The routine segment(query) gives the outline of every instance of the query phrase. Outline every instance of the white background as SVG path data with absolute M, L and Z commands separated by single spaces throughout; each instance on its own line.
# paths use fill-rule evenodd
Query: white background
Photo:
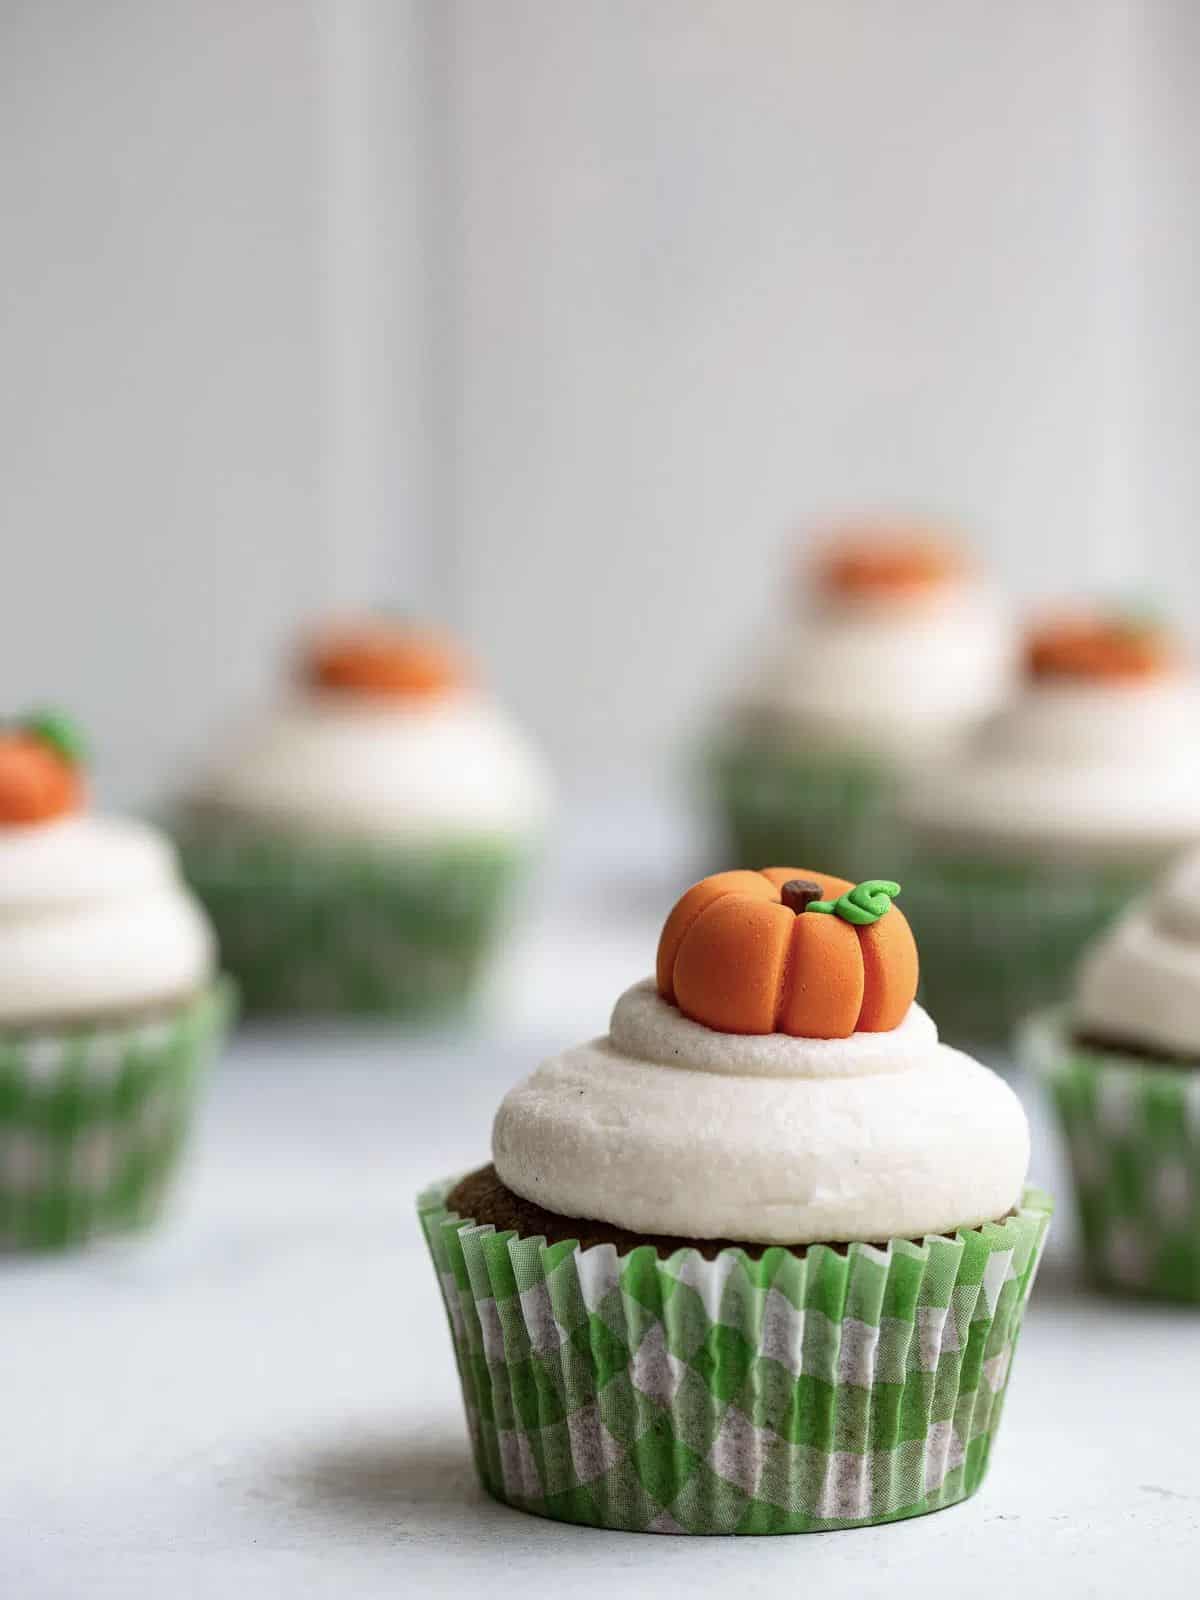
M 0 673 L 6 705 L 53 697 L 77 709 L 93 732 L 105 782 L 140 795 L 175 780 L 229 714 L 270 691 L 294 625 L 330 606 L 386 602 L 460 626 L 504 694 L 539 732 L 568 779 L 663 766 L 761 618 L 782 606 L 790 532 L 846 508 L 912 506 L 958 521 L 1023 596 L 1148 587 L 1186 617 L 1194 597 L 1197 150 L 1194 86 L 1200 14 L 1184 0 L 1018 0 L 1001 8 L 978 0 L 656 0 L 323 0 L 10 1 L 0 9 L 0 220 L 5 234 L 0 340 L 0 525 L 4 562 Z

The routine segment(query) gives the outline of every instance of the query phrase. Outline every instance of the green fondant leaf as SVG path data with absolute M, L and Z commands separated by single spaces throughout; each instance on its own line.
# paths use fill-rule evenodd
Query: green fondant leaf
M 863 881 L 834 901 L 814 901 L 807 906 L 806 911 L 837 915 L 853 925 L 862 926 L 874 923 L 890 909 L 893 900 L 901 891 L 900 885 L 894 881 L 873 879 Z
M 86 758 L 86 742 L 74 721 L 62 713 L 51 709 L 35 710 L 21 719 L 20 725 L 24 730 L 52 748 L 58 755 L 71 764 L 80 765 Z

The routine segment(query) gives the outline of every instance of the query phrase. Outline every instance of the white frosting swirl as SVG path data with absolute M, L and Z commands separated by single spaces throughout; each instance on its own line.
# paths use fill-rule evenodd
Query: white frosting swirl
M 1087 952 L 1078 973 L 1073 1019 L 1079 1029 L 1132 1045 L 1200 1058 L 1200 854 L 1193 854 L 1178 864 L 1151 892 L 1133 904 Z
M 955 583 L 912 601 L 815 601 L 807 613 L 788 623 L 750 680 L 742 698 L 745 716 L 820 746 L 915 761 L 953 743 L 1001 703 L 1011 684 L 1015 658 L 1014 631 L 1004 606 L 988 589 Z
M 465 692 L 427 701 L 388 703 L 346 695 L 309 693 L 281 707 L 234 749 L 199 786 L 193 799 L 253 821 L 325 834 L 372 839 L 457 835 L 464 831 L 523 836 L 538 831 L 548 813 L 550 785 L 543 763 L 502 710 L 477 694 Z
M 85 1020 L 187 997 L 212 975 L 215 957 L 213 936 L 204 916 L 179 879 L 171 846 L 154 828 L 129 820 L 82 815 L 20 827 L 0 827 L 0 1025 Z
M 1200 701 L 1194 679 L 1171 677 L 1143 683 L 1115 684 L 1034 683 L 981 733 L 953 771 L 931 773 L 910 792 L 908 810 L 923 835 L 983 844 L 995 850 L 1041 851 L 1050 859 L 1099 856 L 1114 849 L 1157 860 L 1200 836 Z
M 493 1158 L 501 1181 L 524 1198 L 567 1216 L 599 1219 L 637 1232 L 786 1244 L 917 1237 L 1002 1217 L 1019 1199 L 1029 1161 L 1029 1130 L 1013 1091 L 991 1071 L 938 1041 L 935 1026 L 918 1005 L 891 1034 L 856 1034 L 846 1041 L 736 1036 L 706 1030 L 659 998 L 650 980 L 630 988 L 616 1004 L 609 1035 L 551 1058 L 506 1096 L 494 1121 Z

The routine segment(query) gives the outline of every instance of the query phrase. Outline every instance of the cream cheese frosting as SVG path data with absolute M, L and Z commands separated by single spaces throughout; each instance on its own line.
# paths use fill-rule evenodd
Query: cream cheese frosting
M 88 815 L 69 815 L 55 821 L 0 828 L 0 1026 L 86 1020 L 185 998 L 206 982 L 215 969 L 215 948 L 209 924 L 179 878 L 172 848 L 159 832 L 136 821 Z
M 1200 1058 L 1200 854 L 1191 854 L 1130 908 L 1086 953 L 1078 975 L 1073 1010 L 1073 1020 L 1078 1030 L 1153 1050 Z
M 848 598 L 817 601 L 782 629 L 745 688 L 740 701 L 742 717 L 830 748 L 857 750 L 915 762 L 955 741 L 995 709 L 1009 690 L 1016 662 L 1013 625 L 1003 602 L 985 587 L 961 582 L 944 585 L 930 595 L 887 602 Z
M 646 981 L 626 991 L 614 1009 L 609 1033 L 546 1062 L 505 1097 L 494 1122 L 493 1159 L 501 1180 L 518 1195 L 564 1215 L 605 1221 L 637 1232 L 796 1245 L 923 1236 L 1002 1217 L 1018 1201 L 1029 1162 L 1029 1130 L 1013 1091 L 990 1070 L 939 1042 L 933 1021 L 915 1003 L 897 1029 L 834 1040 L 718 1033 L 686 1018 Z
M 1160 856 L 1200 836 L 1200 696 L 1194 679 L 1175 675 L 1142 682 L 1112 683 L 1034 682 L 980 733 L 952 770 L 933 772 L 913 784 L 906 809 L 922 833 L 1024 851 L 1043 849 L 1049 858 L 1102 853 L 1111 848 Z
M 296 696 L 243 739 L 201 784 L 193 800 L 251 820 L 320 833 L 371 839 L 479 832 L 522 836 L 537 831 L 546 820 L 551 785 L 542 762 L 504 712 L 482 696 L 468 690 L 430 700 L 391 703 L 315 691 Z

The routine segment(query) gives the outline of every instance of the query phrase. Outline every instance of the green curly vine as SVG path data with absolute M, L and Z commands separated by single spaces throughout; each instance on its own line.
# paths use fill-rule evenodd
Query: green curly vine
M 894 881 L 873 879 L 863 881 L 836 899 L 828 901 L 818 900 L 809 903 L 806 909 L 810 912 L 837 915 L 851 924 L 862 926 L 874 923 L 890 909 L 893 901 L 901 892 L 901 886 Z
M 85 740 L 74 721 L 61 712 L 51 709 L 41 709 L 22 716 L 17 724 L 23 731 L 38 739 L 56 752 L 66 762 L 77 765 L 85 761 L 87 753 Z

